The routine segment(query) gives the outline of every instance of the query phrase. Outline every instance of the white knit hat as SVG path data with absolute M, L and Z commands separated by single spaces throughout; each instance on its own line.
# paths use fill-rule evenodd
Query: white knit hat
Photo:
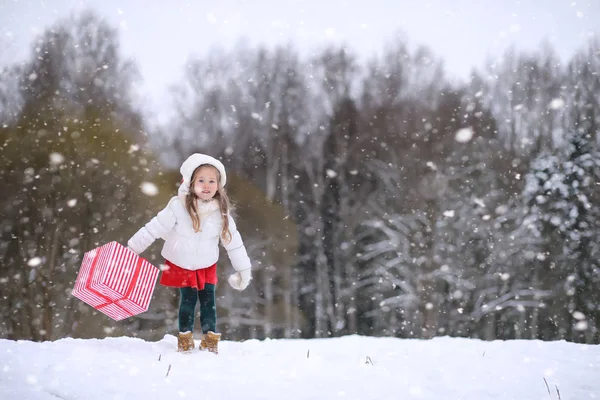
M 224 187 L 227 179 L 224 165 L 218 160 L 213 157 L 204 154 L 197 153 L 193 154 L 184 161 L 180 169 L 181 174 L 183 178 L 183 181 L 179 188 L 178 193 L 179 196 L 184 198 L 188 194 L 193 173 L 199 166 L 207 164 L 213 166 L 219 171 L 220 177 L 220 187 Z

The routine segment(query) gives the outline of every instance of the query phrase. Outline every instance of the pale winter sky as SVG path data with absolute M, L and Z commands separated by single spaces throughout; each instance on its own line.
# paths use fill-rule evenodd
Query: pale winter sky
M 488 56 L 498 57 L 513 43 L 518 49 L 537 49 L 543 40 L 549 41 L 564 61 L 584 45 L 590 36 L 599 32 L 600 0 L 367 0 L 135 0 L 0 0 L 0 64 L 21 60 L 29 55 L 31 42 L 45 28 L 60 18 L 82 9 L 93 9 L 119 28 L 124 55 L 136 59 L 144 81 L 143 90 L 152 104 L 161 103 L 166 95 L 168 86 L 181 80 L 183 64 L 192 55 L 203 55 L 215 46 L 230 48 L 243 38 L 251 44 L 291 43 L 300 51 L 307 54 L 329 43 L 343 43 L 363 58 L 376 54 L 399 33 L 404 34 L 411 45 L 427 45 L 444 60 L 449 77 L 465 78 L 473 66 L 481 67 Z

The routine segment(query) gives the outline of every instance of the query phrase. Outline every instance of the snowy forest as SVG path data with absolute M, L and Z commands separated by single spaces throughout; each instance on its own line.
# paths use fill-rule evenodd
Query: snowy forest
M 524 54 L 508 48 L 501 59 L 489 62 L 485 70 L 474 70 L 467 82 L 454 82 L 445 76 L 443 62 L 429 49 L 395 39 L 363 62 L 349 48 L 332 46 L 305 57 L 290 46 L 267 48 L 244 46 L 191 58 L 172 92 L 173 113 L 168 123 L 150 125 L 136 91 L 139 79 L 136 66 L 121 53 L 117 29 L 90 11 L 54 23 L 31 46 L 29 60 L 0 68 L 0 338 L 42 341 L 67 337 L 96 338 L 125 335 L 157 340 L 177 329 L 178 290 L 157 286 L 148 312 L 117 323 L 70 295 L 85 252 L 113 240 L 123 243 L 175 196 L 181 179 L 178 165 L 195 151 L 221 158 L 228 171 L 227 191 L 235 205 L 236 220 L 253 264 L 253 280 L 247 290 L 237 293 L 224 282 L 232 269 L 224 251 L 219 261 L 218 328 L 227 339 L 336 337 L 351 334 L 413 338 L 445 336 L 493 339 L 538 339 L 600 344 L 600 43 L 590 38 L 570 60 L 561 61 L 549 44 Z M 160 268 L 162 241 L 157 241 L 142 255 Z

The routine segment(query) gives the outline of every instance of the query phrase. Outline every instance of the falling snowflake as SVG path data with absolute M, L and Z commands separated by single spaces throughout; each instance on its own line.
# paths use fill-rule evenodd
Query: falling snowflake
M 55 152 L 54 152 L 49 155 L 50 163 L 51 165 L 56 166 L 60 165 L 60 164 L 64 163 L 65 159 L 65 158 L 62 154 Z
M 28 260 L 27 265 L 31 267 L 35 267 L 39 266 L 42 262 L 41 258 L 39 257 L 35 257 Z
M 474 134 L 474 131 L 472 127 L 467 127 L 461 129 L 456 132 L 455 136 L 455 140 L 460 143 L 465 143 L 469 141 L 473 138 Z
M 483 200 L 482 200 L 478 198 L 474 198 L 473 201 L 474 203 L 483 208 L 487 207 L 486 206 Z
M 328 178 L 334 178 L 338 175 L 337 174 L 334 170 L 328 169 L 327 168 L 326 173 Z
M 565 104 L 564 100 L 560 98 L 556 98 L 551 101 L 548 106 L 550 109 L 557 110 L 562 108 L 566 105 Z
M 574 311 L 572 314 L 573 318 L 577 319 L 578 320 L 583 320 L 585 319 L 585 315 L 582 312 L 578 311 Z
M 143 182 L 140 186 L 141 190 L 145 195 L 150 196 L 155 196 L 157 195 L 159 191 L 157 186 L 153 183 L 149 182 Z
M 588 322 L 584 320 L 580 321 L 579 321 L 575 324 L 574 329 L 577 331 L 584 331 L 588 329 Z
M 447 210 L 443 212 L 443 215 L 446 217 L 450 218 L 455 216 L 455 211 L 453 210 Z
M 77 199 L 71 199 L 67 201 L 67 205 L 72 208 L 73 207 L 77 204 Z

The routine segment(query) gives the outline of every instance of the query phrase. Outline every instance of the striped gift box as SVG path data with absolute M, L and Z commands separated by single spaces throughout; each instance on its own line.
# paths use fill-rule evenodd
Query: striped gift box
M 147 261 L 117 242 L 111 242 L 85 253 L 79 273 L 72 294 L 76 297 L 113 319 L 118 321 L 147 311 L 154 289 L 159 270 Z

